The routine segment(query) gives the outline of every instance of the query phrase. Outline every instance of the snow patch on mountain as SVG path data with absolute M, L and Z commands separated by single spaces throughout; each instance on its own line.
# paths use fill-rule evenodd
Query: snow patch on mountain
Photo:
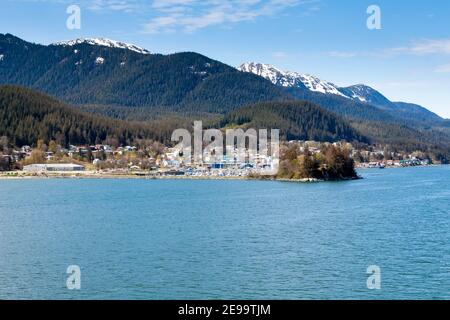
M 98 65 L 104 64 L 105 60 L 105 59 L 101 57 L 97 57 L 95 63 Z
M 342 88 L 342 90 L 345 90 L 347 95 L 354 99 L 360 100 L 362 102 L 367 102 L 367 96 L 371 95 L 374 92 L 371 92 L 370 88 L 364 85 L 356 85 L 354 86 L 349 87 L 345 88 Z
M 258 75 L 270 81 L 276 85 L 286 87 L 296 87 L 305 88 L 311 91 L 342 96 L 348 98 L 347 96 L 340 92 L 338 87 L 331 83 L 320 79 L 311 75 L 296 73 L 298 72 L 283 71 L 271 65 L 249 62 L 250 63 L 245 63 L 238 67 L 238 70 Z
M 344 94 L 355 100 L 375 105 L 377 106 L 392 107 L 392 102 L 379 92 L 372 88 L 368 86 L 361 84 L 357 84 L 359 85 L 355 85 L 343 88 L 338 89 Z
M 87 44 L 97 46 L 101 46 L 113 48 L 117 48 L 124 49 L 132 51 L 143 54 L 151 54 L 151 52 L 135 45 L 108 39 L 104 38 L 81 38 L 73 40 L 54 43 L 53 45 L 62 46 L 73 46 L 81 44 Z

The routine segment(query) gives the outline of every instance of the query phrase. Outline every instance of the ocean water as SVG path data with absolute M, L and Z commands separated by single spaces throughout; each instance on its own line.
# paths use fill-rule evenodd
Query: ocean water
M 0 180 L 0 299 L 450 299 L 450 166 L 361 171 L 365 180 L 328 183 L 303 184 L 286 182 L 246 181 L 138 180 Z M 66 285 L 68 265 L 78 265 L 81 269 L 81 290 L 68 290 Z M 369 290 L 367 286 L 367 268 L 372 265 L 380 266 L 381 274 L 381 289 Z

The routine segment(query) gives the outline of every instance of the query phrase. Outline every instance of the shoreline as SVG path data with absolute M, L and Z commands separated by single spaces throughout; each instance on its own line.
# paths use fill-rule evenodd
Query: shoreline
M 200 176 L 165 176 L 145 175 L 141 173 L 137 173 L 133 174 L 129 173 L 120 174 L 85 172 L 72 173 L 66 172 L 40 173 L 41 174 L 33 173 L 33 174 L 16 171 L 15 172 L 11 172 L 0 174 L 0 180 L 34 180 L 57 179 L 84 179 L 88 180 L 90 179 L 111 180 L 115 179 L 120 180 L 195 180 L 199 181 L 204 180 L 204 181 L 211 180 L 237 181 L 241 180 L 254 181 L 266 181 L 287 182 L 308 183 L 312 183 L 336 181 L 344 181 L 357 180 L 362 178 L 352 178 L 337 180 L 324 180 L 312 178 L 296 179 L 278 179 L 270 177 L 264 178 L 257 178 L 246 176 Z
M 364 166 L 358 166 L 354 168 L 357 170 L 378 170 L 393 169 L 397 169 L 416 168 L 421 168 L 434 167 L 447 166 L 447 164 L 428 164 L 430 165 L 425 165 L 407 166 L 387 166 L 383 168 L 376 168 L 378 167 L 372 168 Z
M 230 177 L 208 176 L 199 177 L 191 176 L 160 176 L 128 173 L 118 174 L 106 173 L 84 172 L 73 173 L 65 172 L 44 173 L 38 174 L 31 174 L 17 171 L 15 172 L 11 172 L 7 174 L 0 174 L 0 180 L 28 180 L 51 179 L 103 179 L 107 180 L 112 179 L 116 179 L 149 180 L 252 180 L 251 178 L 245 177 Z
M 325 180 L 312 178 L 296 179 L 278 179 L 270 177 L 264 178 L 258 178 L 246 176 L 172 176 L 150 175 L 142 172 L 130 173 L 112 173 L 91 171 L 77 172 L 58 172 L 36 173 L 31 173 L 20 171 L 0 172 L 0 180 L 27 180 L 50 179 L 105 179 L 154 180 L 225 180 L 234 181 L 238 180 L 261 181 L 294 182 L 307 183 L 330 182 L 336 182 L 357 180 L 364 179 L 360 176 L 335 180 Z M 431 165 L 425 166 L 401 167 L 387 167 L 383 169 L 376 168 L 358 167 L 357 170 L 375 170 L 394 169 L 417 168 L 438 167 L 447 165 L 439 164 L 435 164 Z

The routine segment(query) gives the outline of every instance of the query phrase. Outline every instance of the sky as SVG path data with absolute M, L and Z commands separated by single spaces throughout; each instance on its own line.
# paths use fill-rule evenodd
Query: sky
M 234 66 L 250 61 L 271 64 L 281 69 L 311 74 L 340 86 L 344 86 L 363 83 L 377 89 L 391 100 L 408 102 L 420 104 L 446 118 L 450 118 L 450 0 L 413 1 L 399 0 L 161 0 L 0 0 L 0 33 L 11 33 L 27 41 L 44 44 L 84 37 L 103 37 L 135 44 L 156 53 L 170 53 L 186 51 L 193 51 Z M 80 29 L 69 29 L 66 24 L 70 16 L 67 10 L 72 4 L 80 7 Z M 375 4 L 380 10 L 380 29 L 368 28 L 367 20 L 373 21 L 373 11 L 368 12 L 368 8 Z

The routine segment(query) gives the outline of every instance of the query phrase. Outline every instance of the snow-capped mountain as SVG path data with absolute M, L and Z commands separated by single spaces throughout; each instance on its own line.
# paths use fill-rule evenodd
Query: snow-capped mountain
M 249 63 L 245 63 L 238 67 L 238 70 L 255 74 L 265 78 L 275 84 L 284 87 L 294 87 L 305 88 L 311 91 L 327 94 L 332 94 L 346 97 L 339 89 L 339 88 L 332 83 L 325 81 L 311 75 L 296 73 L 298 72 L 283 71 L 271 65 L 267 64 L 255 63 L 251 62 Z
M 370 87 L 362 84 L 346 87 L 339 87 L 330 82 L 322 80 L 314 76 L 288 71 L 283 71 L 271 65 L 256 63 L 244 63 L 237 69 L 241 71 L 253 73 L 269 80 L 274 84 L 285 87 L 296 87 L 310 90 L 310 91 L 336 95 L 360 102 L 381 106 L 391 106 L 392 102 L 385 97 L 381 93 Z
M 275 85 L 287 88 L 297 88 L 303 90 L 325 94 L 328 96 L 329 100 L 318 99 L 316 102 L 329 107 L 343 102 L 335 99 L 341 97 L 354 101 L 358 105 L 365 104 L 371 107 L 373 106 L 380 110 L 387 111 L 396 117 L 411 121 L 418 119 L 425 121 L 442 121 L 440 117 L 421 106 L 412 104 L 391 101 L 378 91 L 366 85 L 360 84 L 347 87 L 339 87 L 330 82 L 324 81 L 316 77 L 289 71 L 283 71 L 271 65 L 251 62 L 242 64 L 237 69 L 243 72 L 253 73 L 270 81 Z M 297 98 L 305 99 L 304 95 L 300 94 L 300 96 L 296 95 Z
M 151 54 L 151 52 L 147 50 L 132 44 L 129 44 L 117 41 L 104 38 L 82 38 L 73 40 L 54 43 L 53 45 L 60 46 L 73 46 L 81 44 L 85 44 L 115 48 L 125 49 L 139 53 L 144 54 Z

